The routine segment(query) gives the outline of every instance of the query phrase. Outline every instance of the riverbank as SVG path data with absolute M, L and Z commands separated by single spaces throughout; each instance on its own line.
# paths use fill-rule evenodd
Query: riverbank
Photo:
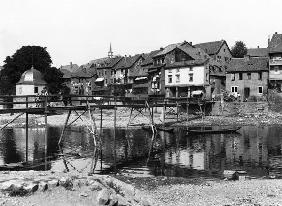
M 196 116 L 192 115 L 188 115 L 189 121 L 186 121 L 188 116 L 184 113 L 179 115 L 179 122 L 176 122 L 176 115 L 167 115 L 165 122 L 168 123 L 173 123 L 177 126 L 191 126 L 189 127 L 198 126 L 220 126 L 224 125 L 235 126 L 255 126 L 262 125 L 260 126 L 275 125 L 282 125 L 282 114 L 270 111 L 266 113 L 257 112 L 259 113 L 243 114 L 239 114 L 231 116 L 206 116 L 202 118 L 201 117 L 197 118 Z M 130 110 L 121 108 L 117 109 L 117 115 L 116 126 L 122 128 L 126 128 L 129 121 L 130 114 Z M 67 117 L 66 112 L 61 114 L 53 115 L 48 116 L 48 125 L 53 126 L 63 126 L 65 122 Z M 149 124 L 150 120 L 148 111 L 142 115 L 134 112 L 132 117 L 136 116 L 131 122 L 131 127 L 144 124 Z M 103 119 L 102 124 L 103 128 L 110 128 L 114 126 L 114 110 L 104 110 L 103 113 Z M 29 127 L 42 127 L 45 123 L 45 119 L 43 115 L 29 115 Z M 86 126 L 91 124 L 87 113 L 72 123 L 72 126 Z M 16 120 L 12 123 L 7 126 L 9 127 L 25 127 L 25 116 L 23 115 Z M 12 115 L 8 114 L 1 114 L 0 125 L 2 126 L 17 116 L 17 114 Z M 162 119 L 163 115 L 160 111 L 155 113 L 153 118 L 155 124 L 161 124 L 163 123 Z M 100 127 L 100 111 L 95 111 L 94 114 L 95 121 L 98 128 Z M 76 113 L 73 112 L 70 117 L 69 122 L 70 123 L 78 117 Z
M 34 205 L 78 205 L 82 206 L 91 205 L 154 205 L 160 206 L 189 205 L 193 206 L 204 205 L 230 206 L 241 205 L 251 205 L 255 206 L 274 205 L 282 205 L 282 180 L 261 179 L 238 181 L 213 180 L 197 178 L 198 179 L 191 179 L 168 177 L 142 178 L 130 178 L 122 176 L 114 176 L 96 175 L 90 176 L 86 174 L 70 173 L 62 173 L 46 171 L 33 171 L 15 172 L 0 172 L 0 204 L 4 206 L 13 205 L 21 206 Z M 23 193 L 24 190 L 16 189 L 21 187 L 30 188 L 28 193 Z M 45 182 L 48 186 L 46 187 L 42 186 Z M 17 193 L 14 191 L 19 191 L 22 193 Z M 39 184 L 39 187 L 34 187 Z

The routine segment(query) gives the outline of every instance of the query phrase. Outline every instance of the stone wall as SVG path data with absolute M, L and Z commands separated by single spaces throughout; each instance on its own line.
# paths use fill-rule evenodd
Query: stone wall
M 222 104 L 219 100 L 212 105 L 211 115 L 229 115 L 248 114 L 261 113 L 265 113 L 269 111 L 269 106 L 268 102 L 225 102 Z

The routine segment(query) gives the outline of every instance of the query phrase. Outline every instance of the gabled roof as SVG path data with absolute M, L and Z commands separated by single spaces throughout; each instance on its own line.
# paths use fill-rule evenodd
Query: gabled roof
M 209 57 L 207 53 L 203 50 L 200 48 L 195 48 L 188 45 L 188 46 L 186 45 L 177 47 L 178 48 L 185 52 L 185 53 L 191 57 L 196 60 L 199 59 L 207 59 Z
M 222 45 L 226 43 L 225 39 L 220 41 L 216 41 L 203 43 L 196 44 L 192 46 L 200 48 L 202 49 L 209 55 L 213 55 L 218 53 L 222 46 Z
M 155 57 L 162 56 L 170 52 L 176 48 L 176 47 L 183 46 L 192 47 L 193 49 L 193 46 L 189 43 L 185 41 L 184 42 L 172 44 L 170 44 L 164 48 L 159 51 L 158 53 L 153 56 L 153 58 Z
M 248 48 L 247 55 L 248 55 L 252 57 L 267 57 L 268 55 L 268 50 L 269 52 L 268 48 L 250 48 L 249 50 Z
M 126 56 L 122 58 L 114 68 L 115 69 L 119 69 L 128 68 L 132 67 L 135 63 L 137 61 L 142 57 L 142 54 L 137 54 L 133 56 Z
M 146 66 L 152 64 L 153 64 L 153 58 L 156 54 L 160 52 L 162 50 L 153 50 L 155 51 L 151 51 L 148 55 L 147 53 L 144 58 L 145 58 L 141 65 L 142 66 Z
M 123 57 L 119 56 L 117 56 L 113 58 L 105 58 L 105 60 L 100 62 L 95 65 L 96 68 L 99 69 L 106 69 L 114 67 L 120 60 L 122 60 Z
M 247 72 L 268 71 L 268 58 L 264 57 L 247 57 L 243 58 L 232 58 L 228 68 L 227 71 L 227 73 L 232 72 Z
M 274 33 L 268 45 L 269 51 L 269 53 L 273 53 L 282 52 L 282 34 L 278 34 L 276 31 L 275 35 Z

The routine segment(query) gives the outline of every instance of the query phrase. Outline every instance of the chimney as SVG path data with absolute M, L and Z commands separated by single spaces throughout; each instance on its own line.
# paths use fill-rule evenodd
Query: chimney
M 278 34 L 278 32 L 275 32 L 275 34 Z
M 70 62 L 70 66 L 71 70 L 73 66 L 72 63 L 73 62 Z
M 270 44 L 270 34 L 268 37 L 268 48 Z
M 258 45 L 257 48 L 260 48 Z
M 192 42 L 190 42 L 189 43 L 192 47 Z
M 165 49 L 163 48 L 162 46 L 160 49 L 161 51 Z

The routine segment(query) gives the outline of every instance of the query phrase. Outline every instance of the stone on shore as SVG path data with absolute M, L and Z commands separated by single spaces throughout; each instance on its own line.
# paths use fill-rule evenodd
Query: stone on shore
M 109 191 L 110 190 L 104 189 L 100 191 L 97 196 L 97 202 L 101 205 L 107 205 L 105 204 L 109 203 L 111 194 Z

